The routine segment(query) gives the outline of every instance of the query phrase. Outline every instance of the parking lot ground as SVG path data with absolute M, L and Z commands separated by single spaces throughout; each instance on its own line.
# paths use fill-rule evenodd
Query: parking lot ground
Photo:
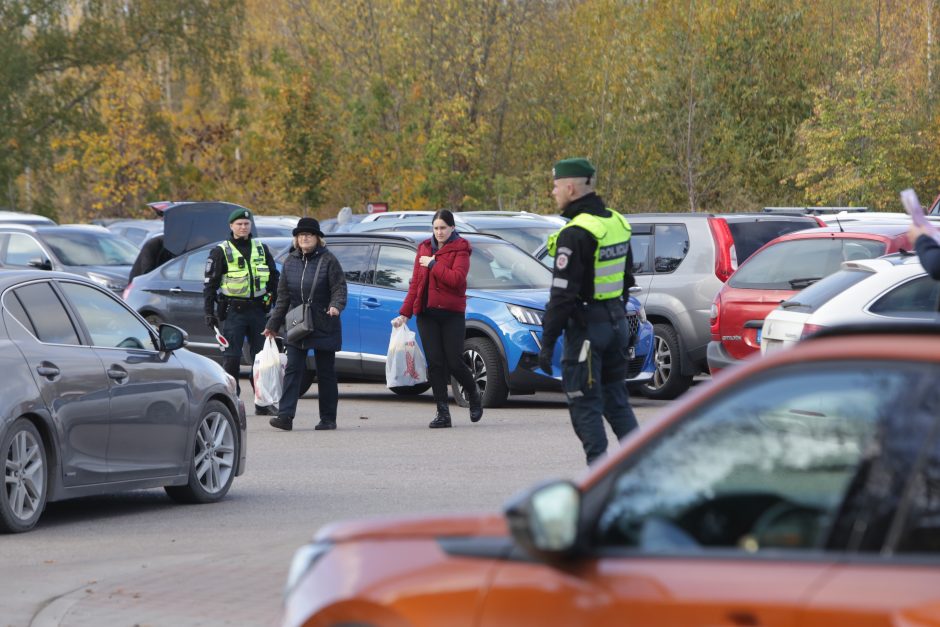
M 6 575 L 0 590 L 0 625 L 64 626 L 119 625 L 162 626 L 275 625 L 279 616 L 281 592 L 291 554 L 323 524 L 338 519 L 394 514 L 470 511 L 498 511 L 513 493 L 547 477 L 578 477 L 585 469 L 580 445 L 572 431 L 562 394 L 511 397 L 506 407 L 487 410 L 481 423 L 471 424 L 464 409 L 452 406 L 454 429 L 428 430 L 435 408 L 429 393 L 413 398 L 393 396 L 382 384 L 340 383 L 339 428 L 331 433 L 312 430 L 317 421 L 315 393 L 302 398 L 293 432 L 275 431 L 264 416 L 249 416 L 248 469 L 220 504 L 184 507 L 171 502 L 160 489 L 50 504 L 38 527 L 31 533 L 0 537 L 0 568 Z M 667 403 L 638 398 L 633 404 L 642 423 Z M 243 380 L 242 397 L 251 408 L 250 386 Z

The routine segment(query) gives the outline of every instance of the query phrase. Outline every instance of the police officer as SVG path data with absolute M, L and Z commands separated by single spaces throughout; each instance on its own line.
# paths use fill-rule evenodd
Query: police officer
M 251 362 L 263 346 L 265 339 L 263 335 L 267 316 L 277 289 L 278 274 L 274 260 L 266 245 L 251 238 L 252 214 L 248 209 L 240 208 L 229 214 L 231 237 L 221 243 L 211 251 L 206 263 L 204 285 L 205 320 L 208 327 L 213 330 L 222 321 L 222 333 L 229 343 L 223 354 L 223 367 L 238 383 L 242 348 L 245 338 L 249 341 Z M 263 407 L 255 405 L 255 415 L 277 415 L 277 407 Z
M 562 363 L 562 378 L 574 431 L 581 441 L 589 464 L 606 453 L 607 441 L 602 416 L 607 419 L 617 437 L 621 439 L 637 426 L 625 382 L 632 338 L 626 321 L 624 292 L 634 284 L 630 245 L 631 227 L 623 215 L 608 209 L 594 190 L 595 169 L 588 160 L 581 158 L 559 160 L 553 169 L 554 185 L 552 193 L 558 207 L 570 221 L 548 240 L 548 251 L 555 259 L 550 298 L 543 321 L 543 336 L 539 364 L 544 371 L 552 374 L 552 359 L 557 338 L 564 332 Z

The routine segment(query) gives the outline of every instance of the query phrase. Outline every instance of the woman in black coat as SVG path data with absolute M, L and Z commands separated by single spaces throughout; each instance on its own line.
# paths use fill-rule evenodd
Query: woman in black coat
M 315 430 L 331 430 L 336 428 L 338 388 L 335 366 L 335 354 L 342 346 L 340 315 L 347 303 L 347 287 L 344 273 L 337 258 L 328 250 L 317 220 L 310 218 L 301 218 L 293 231 L 294 245 L 284 263 L 279 282 L 276 303 L 264 331 L 265 337 L 274 337 L 283 324 L 288 310 L 308 301 L 312 303 L 314 331 L 296 342 L 286 341 L 287 362 L 283 391 L 278 408 L 278 415 L 269 421 L 273 427 L 291 431 L 300 392 L 302 376 L 306 368 L 306 357 L 309 349 L 313 349 L 316 363 L 320 420 Z

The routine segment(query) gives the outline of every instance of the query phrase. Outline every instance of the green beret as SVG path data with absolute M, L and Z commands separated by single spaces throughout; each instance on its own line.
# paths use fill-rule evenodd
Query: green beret
M 252 215 L 250 210 L 241 208 L 232 212 L 229 216 L 228 220 L 229 224 L 230 224 L 237 220 L 242 219 L 251 219 Z
M 574 178 L 591 178 L 595 173 L 595 169 L 591 163 L 585 158 L 571 158 L 558 161 L 553 168 L 553 179 Z

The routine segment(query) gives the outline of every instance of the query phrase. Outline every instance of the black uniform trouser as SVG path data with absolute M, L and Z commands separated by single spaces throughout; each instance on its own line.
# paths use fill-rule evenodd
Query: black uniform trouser
M 222 324 L 222 333 L 228 342 L 228 347 L 223 353 L 223 367 L 226 372 L 235 378 L 238 392 L 240 393 L 239 377 L 243 343 L 247 337 L 250 352 L 249 361 L 253 368 L 254 356 L 263 348 L 265 339 L 263 333 L 267 319 L 264 304 L 260 301 L 248 301 L 240 302 L 230 298 L 226 317 Z
M 576 434 L 581 441 L 589 464 L 606 454 L 608 444 L 603 419 L 607 420 L 617 438 L 622 439 L 639 424 L 629 403 L 629 394 L 625 381 L 629 357 L 630 333 L 626 318 L 614 320 L 590 321 L 584 326 L 571 320 L 565 329 L 562 362 L 562 376 L 564 389 L 568 399 L 570 417 Z M 585 348 L 585 340 L 591 343 Z
M 448 403 L 447 386 L 451 376 L 457 379 L 458 383 L 469 391 L 477 385 L 463 358 L 463 347 L 466 329 L 465 313 L 437 309 L 425 310 L 417 315 L 417 325 L 428 366 L 428 375 L 434 398 L 437 403 Z

